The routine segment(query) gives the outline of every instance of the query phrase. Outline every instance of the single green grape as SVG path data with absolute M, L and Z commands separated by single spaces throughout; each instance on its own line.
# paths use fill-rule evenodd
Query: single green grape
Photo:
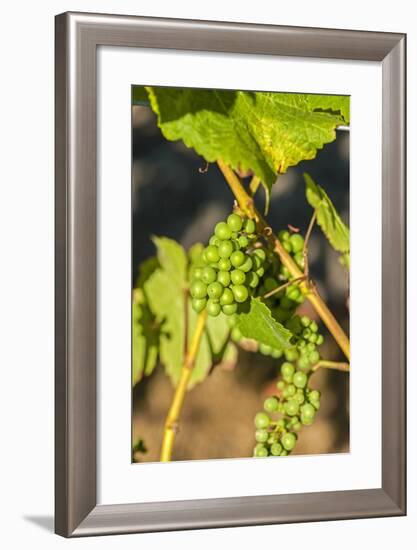
M 207 301 L 205 298 L 201 299 L 197 298 L 193 298 L 192 301 L 192 306 L 195 312 L 199 313 L 204 310 L 205 306 L 206 308 Z
M 309 422 L 314 420 L 316 412 L 316 411 L 313 405 L 309 403 L 306 403 L 302 405 L 300 409 L 301 413 L 301 419 L 303 424 L 307 423 L 305 421 Z
M 305 402 L 305 398 L 304 393 L 302 390 L 298 390 L 295 396 L 294 397 L 298 403 L 300 405 L 304 403 Z
M 193 274 L 194 279 L 200 280 L 202 277 L 203 268 L 201 267 L 196 267 Z
M 272 350 L 271 346 L 261 343 L 259 345 L 259 350 L 262 354 L 267 355 L 269 355 L 270 354 Z
M 244 272 L 238 269 L 236 269 L 231 272 L 231 280 L 234 285 L 242 285 L 245 281 L 246 277 Z
M 291 274 L 287 267 L 286 267 L 282 264 L 280 267 L 280 274 L 284 280 L 288 280 L 291 276 Z
M 266 253 L 264 249 L 262 248 L 259 248 L 255 249 L 253 254 L 260 259 L 262 263 L 264 263 L 266 259 Z
M 316 343 L 318 346 L 323 344 L 324 338 L 322 334 L 318 334 L 318 336 L 316 342 Z
M 278 407 L 278 399 L 275 397 L 268 397 L 264 402 L 264 410 L 270 413 L 276 412 Z
M 305 328 L 302 332 L 302 337 L 307 340 L 308 340 L 311 335 L 311 330 L 309 328 Z
M 231 337 L 233 341 L 238 342 L 243 338 L 241 331 L 237 328 L 239 327 L 234 327 L 231 332 Z
M 296 399 L 289 399 L 285 404 L 285 410 L 286 414 L 290 416 L 294 416 L 298 414 L 299 410 L 299 405 Z
M 302 369 L 308 369 L 310 366 L 310 361 L 308 357 L 304 355 L 299 358 L 297 363 L 299 368 Z M 299 374 L 303 374 L 305 373 L 301 373 Z
M 218 263 L 218 269 L 221 271 L 230 271 L 232 266 L 230 260 L 227 258 L 220 258 L 219 262 Z
M 247 219 L 244 224 L 244 231 L 249 234 L 251 234 L 255 233 L 256 227 L 255 223 L 253 220 L 249 219 Z
M 278 390 L 283 391 L 286 386 L 286 384 L 284 380 L 279 380 L 276 385 Z
M 263 282 L 264 287 L 266 292 L 269 292 L 278 288 L 279 284 L 277 280 L 275 278 L 271 277 L 267 277 Z
M 296 432 L 299 432 L 301 430 L 302 426 L 301 422 L 299 421 L 298 421 L 292 425 L 292 430 Z
M 269 435 L 268 431 L 264 429 L 257 429 L 255 433 L 255 437 L 256 441 L 260 443 L 264 443 L 268 441 Z
M 228 271 L 219 271 L 217 274 L 217 281 L 222 285 L 225 287 L 228 287 L 230 283 L 231 279 L 230 272 Z
M 244 264 L 246 258 L 245 254 L 242 251 L 238 250 L 234 252 L 233 252 L 230 258 L 231 264 L 235 267 L 239 267 Z
M 300 320 L 302 325 L 305 327 L 308 327 L 310 325 L 311 321 L 307 316 L 302 316 Z
M 209 245 L 211 245 L 218 246 L 220 242 L 218 238 L 214 235 L 212 235 L 209 241 Z
M 286 382 L 292 382 L 292 380 L 295 370 L 295 368 L 293 364 L 289 362 L 284 362 L 281 366 L 281 374 L 283 378 Z
M 244 235 L 242 235 L 238 237 L 238 241 L 241 248 L 247 248 L 249 244 L 249 239 Z
M 282 445 L 286 451 L 290 451 L 294 449 L 297 440 L 296 435 L 290 432 L 284 434 L 281 438 L 281 443 Z
M 317 333 L 318 331 L 318 326 L 316 322 L 315 321 L 311 321 L 310 325 L 309 326 L 310 330 L 314 333 Z
M 259 278 L 257 274 L 251 271 L 246 275 L 246 281 L 247 285 L 251 288 L 255 288 L 258 286 L 259 282 Z M 244 266 L 241 266 L 241 270 L 242 268 Z
M 236 302 L 241 303 L 245 302 L 247 299 L 249 295 L 248 290 L 245 286 L 241 285 L 236 285 L 232 287 L 232 291 L 235 298 Z
M 208 285 L 207 289 L 207 293 L 210 299 L 219 299 L 223 293 L 224 289 L 223 285 L 217 281 Z
M 255 446 L 254 451 L 254 456 L 257 457 L 266 457 L 268 456 L 268 452 L 267 448 L 263 445 L 261 444 L 259 444 Z
M 305 259 L 304 254 L 302 251 L 297 253 L 294 256 L 294 260 L 298 266 L 299 267 L 303 270 L 304 270 L 305 266 Z
M 273 456 L 278 456 L 280 455 L 282 451 L 282 447 L 280 443 L 276 442 L 271 445 L 270 451 Z
M 224 259 L 228 259 L 234 251 L 234 247 L 231 241 L 229 240 L 223 240 L 225 241 L 221 241 L 218 247 L 218 253 L 220 258 Z
M 297 286 L 293 285 L 292 285 L 288 287 L 286 291 L 286 294 L 290 300 L 295 301 L 297 301 L 301 295 L 301 291 L 300 290 Z
M 308 342 L 306 345 L 306 352 L 311 352 L 316 350 L 316 344 L 311 342 Z
M 232 231 L 226 222 L 220 222 L 216 224 L 215 229 L 215 234 L 218 239 L 223 240 L 228 240 L 230 239 L 232 235 Z
M 253 262 L 250 256 L 246 256 L 244 263 L 239 266 L 239 269 L 246 273 L 250 272 L 253 266 Z
M 212 267 L 208 266 L 203 269 L 202 276 L 202 280 L 204 283 L 209 284 L 215 281 L 217 276 L 216 272 Z
M 320 355 L 318 351 L 311 351 L 308 356 L 311 363 L 312 364 L 314 365 L 315 364 L 320 360 Z
M 290 241 L 293 253 L 297 253 L 302 251 L 304 247 L 304 238 L 299 234 L 295 233 L 290 236 L 289 241 Z
M 208 315 L 215 317 L 219 315 L 221 311 L 221 307 L 219 303 L 210 299 L 207 301 L 207 305 L 206 307 Z
M 295 348 L 296 347 L 292 348 L 285 350 L 285 356 L 288 362 L 289 361 L 295 361 L 299 358 L 299 354 L 297 349 Z
M 213 245 L 209 245 L 205 250 L 205 257 L 209 264 L 210 263 L 217 263 L 220 259 L 218 247 Z
M 306 374 L 303 372 L 296 372 L 293 377 L 293 383 L 296 387 L 301 389 L 305 387 L 307 383 L 308 379 Z
M 194 280 L 191 285 L 190 290 L 191 294 L 193 298 L 202 299 L 206 297 L 207 295 L 207 287 L 205 283 L 203 281 L 199 280 Z
M 234 213 L 233 213 L 229 215 L 227 219 L 227 223 L 232 231 L 235 232 L 239 232 L 242 228 L 243 224 L 243 220 L 242 219 L 238 214 Z
M 282 357 L 283 353 L 281 350 L 273 349 L 272 348 L 271 355 L 274 359 L 278 359 Z
M 231 305 L 235 302 L 233 292 L 229 289 L 231 288 L 225 288 L 220 298 L 220 304 L 223 306 L 227 305 Z
M 254 422 L 257 429 L 265 429 L 269 426 L 270 422 L 270 417 L 264 412 L 258 412 L 255 416 Z
M 256 270 L 256 274 L 260 277 L 263 277 L 265 273 L 265 271 L 264 267 L 261 267 Z
M 278 232 L 278 237 L 281 242 L 289 240 L 290 236 L 290 233 L 286 230 L 282 230 Z
M 231 303 L 233 304 L 224 305 L 222 306 L 222 310 L 224 314 L 230 316 L 230 315 L 234 315 L 237 311 L 237 304 L 235 303 Z
M 282 244 L 283 248 L 289 253 L 293 252 L 292 251 L 292 247 L 290 241 L 283 241 Z
M 312 333 L 309 338 L 310 339 L 308 339 L 310 343 L 316 343 L 318 338 L 318 335 L 316 333 Z

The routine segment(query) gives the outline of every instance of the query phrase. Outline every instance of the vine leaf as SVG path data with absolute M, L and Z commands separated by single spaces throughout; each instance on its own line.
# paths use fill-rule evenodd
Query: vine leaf
M 278 351 L 283 351 L 294 346 L 290 341 L 293 334 L 281 324 L 272 317 L 271 312 L 267 306 L 257 298 L 252 298 L 250 304 L 250 308 L 248 313 L 242 313 L 238 315 L 236 325 L 243 336 L 269 346 Z
M 306 185 L 306 197 L 308 202 L 315 210 L 317 214 L 317 222 L 333 248 L 342 254 L 340 260 L 342 264 L 349 268 L 350 262 L 349 256 L 350 244 L 350 235 L 349 228 L 344 224 L 332 202 L 323 188 L 314 182 L 310 175 L 306 173 L 303 175 Z
M 184 361 L 184 350 L 186 323 L 185 311 L 187 306 L 188 330 L 188 341 L 190 341 L 196 325 L 198 315 L 192 309 L 187 290 L 188 286 L 188 274 L 193 271 L 193 266 L 200 261 L 203 244 L 194 245 L 187 256 L 182 246 L 173 240 L 163 237 L 154 237 L 153 241 L 157 249 L 158 265 L 144 284 L 144 289 L 150 308 L 161 327 L 159 337 L 159 358 L 172 382 L 175 386 L 179 380 Z M 223 314 L 214 320 L 209 318 L 196 358 L 192 374 L 190 379 L 189 388 L 205 379 L 213 365 L 225 361 L 229 363 L 236 360 L 236 349 L 234 344 L 229 343 L 229 328 Z
M 347 123 L 349 98 L 342 96 L 331 96 L 262 92 L 146 87 L 151 107 L 158 117 L 158 124 L 165 138 L 173 141 L 182 140 L 188 148 L 192 148 L 208 162 L 221 160 L 236 170 L 253 173 L 259 177 L 267 193 L 267 203 L 273 185 L 279 173 L 285 173 L 288 167 L 315 157 L 317 150 L 336 138 L 335 127 Z
M 141 288 L 136 288 L 133 293 L 132 308 L 132 386 L 141 380 L 143 376 L 149 376 L 153 371 L 157 364 L 159 348 L 159 327 L 154 316 L 151 311 L 147 302 L 145 294 Z

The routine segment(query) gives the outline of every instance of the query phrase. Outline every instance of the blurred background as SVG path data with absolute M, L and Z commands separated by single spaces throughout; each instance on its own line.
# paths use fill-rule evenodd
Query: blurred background
M 173 238 L 187 248 L 196 242 L 207 242 L 216 223 L 227 216 L 233 206 L 233 196 L 216 165 L 211 164 L 206 172 L 201 172 L 206 166 L 205 161 L 181 142 L 170 142 L 164 139 L 157 125 L 155 116 L 149 107 L 134 106 L 132 116 L 132 158 L 133 166 L 132 215 L 132 282 L 136 279 L 140 262 L 156 253 L 150 238 L 152 234 Z M 265 398 L 274 393 L 280 361 L 261 355 L 240 350 L 237 365 L 232 369 L 216 367 L 205 381 L 188 392 L 182 412 L 180 427 L 174 447 L 173 460 L 207 459 L 251 456 L 255 444 L 253 418 L 261 408 Z M 276 232 L 290 224 L 305 233 L 313 211 L 306 201 L 302 173 L 306 171 L 325 188 L 345 223 L 349 226 L 349 132 L 338 130 L 336 140 L 319 151 L 316 158 L 291 168 L 273 185 L 268 221 Z M 321 407 L 313 425 L 302 428 L 294 454 L 316 454 L 349 452 L 349 375 L 342 372 L 320 369 L 312 377 L 311 386 L 322 391 Z M 133 390 L 132 408 L 132 440 L 143 439 L 148 452 L 133 454 L 133 461 L 158 461 L 165 417 L 173 395 L 174 388 L 162 369 L 157 367 L 151 376 L 140 381 Z M 310 272 L 322 296 L 345 330 L 349 334 L 348 287 L 348 272 L 338 263 L 338 255 L 327 242 L 317 226 L 313 232 L 309 247 Z M 326 341 L 321 348 L 322 357 L 332 360 L 343 360 L 343 356 L 323 325 L 318 323 Z M 306 301 L 301 310 L 319 322 L 314 310 Z M 259 209 L 263 209 L 263 190 L 259 189 L 256 198 Z

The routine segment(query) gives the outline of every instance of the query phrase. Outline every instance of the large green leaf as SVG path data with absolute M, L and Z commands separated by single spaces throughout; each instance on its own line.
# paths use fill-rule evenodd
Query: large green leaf
M 335 127 L 346 123 L 349 99 L 344 96 L 323 96 L 319 95 L 237 91 L 146 87 L 150 103 L 158 118 L 158 124 L 167 140 L 182 140 L 188 147 L 193 148 L 209 162 L 222 160 L 234 169 L 254 172 L 269 192 L 279 173 L 284 173 L 288 167 L 296 164 L 303 160 L 314 158 L 318 149 L 335 139 Z
M 292 333 L 272 317 L 271 312 L 267 306 L 257 298 L 251 298 L 250 308 L 248 313 L 242 313 L 238 315 L 236 325 L 243 336 L 269 346 L 278 351 L 282 351 L 293 347 L 290 341 L 292 336 Z
M 329 197 L 323 188 L 319 185 L 315 183 L 309 174 L 305 173 L 304 178 L 306 185 L 306 198 L 310 205 L 315 209 L 317 216 L 317 222 L 325 235 L 334 249 L 341 253 L 341 263 L 349 267 L 350 234 L 349 229 L 343 222 Z

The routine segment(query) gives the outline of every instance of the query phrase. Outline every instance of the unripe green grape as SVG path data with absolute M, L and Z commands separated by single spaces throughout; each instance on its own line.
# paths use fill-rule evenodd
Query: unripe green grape
M 220 258 L 219 254 L 218 247 L 213 245 L 209 245 L 205 250 L 205 257 L 209 264 L 210 263 L 216 263 L 218 262 Z
M 255 233 L 256 227 L 255 222 L 251 219 L 247 219 L 244 224 L 244 231 L 249 234 Z
M 270 446 L 271 445 L 277 442 L 278 442 L 279 434 L 276 432 L 272 432 L 271 434 L 270 432 L 267 442 Z
M 294 348 L 296 347 L 285 350 L 285 356 L 288 362 L 289 361 L 295 361 L 299 358 L 299 354 L 296 348 Z
M 283 362 L 280 369 L 282 377 L 285 381 L 291 383 L 295 370 L 295 368 L 293 364 L 288 362 Z
M 264 410 L 270 413 L 276 412 L 278 407 L 278 403 L 279 403 L 276 397 L 268 397 L 264 402 Z
M 309 327 L 310 323 L 311 325 L 311 320 L 306 316 L 302 316 L 300 320 L 302 325 L 305 327 Z
M 301 369 L 308 369 L 310 366 L 310 362 L 309 358 L 304 355 L 298 359 L 298 367 Z M 305 373 L 301 373 L 299 374 L 303 374 Z
M 258 258 L 259 258 L 262 263 L 264 263 L 266 259 L 266 253 L 264 249 L 262 248 L 258 248 L 256 249 L 255 249 L 253 254 Z
M 247 299 L 249 295 L 248 291 L 246 287 L 242 285 L 236 285 L 232 287 L 232 291 L 235 298 L 236 302 L 241 303 L 245 302 Z
M 222 306 L 229 305 L 233 304 L 235 300 L 234 301 L 234 296 L 232 290 L 231 292 L 230 288 L 225 288 L 220 298 L 220 303 Z
M 304 403 L 305 402 L 305 398 L 304 393 L 302 390 L 298 390 L 295 396 L 294 397 L 298 403 L 300 405 Z
M 302 405 L 300 409 L 302 417 L 305 419 L 310 420 L 308 419 L 313 420 L 315 416 L 316 412 L 314 407 L 311 403 L 307 403 Z
M 203 268 L 202 277 L 201 277 L 203 282 L 207 284 L 213 283 L 216 279 L 217 275 L 215 270 L 211 267 L 207 266 L 208 267 Z
M 278 232 L 278 237 L 281 242 L 289 240 L 290 236 L 290 233 L 286 230 L 282 230 Z
M 253 266 L 253 262 L 250 256 L 246 256 L 246 258 L 244 262 L 239 268 L 241 270 L 246 273 L 250 272 Z
M 280 443 L 277 442 L 272 444 L 270 449 L 271 455 L 275 456 L 279 456 L 280 455 L 282 451 L 282 447 Z
M 234 252 L 233 252 L 230 258 L 231 264 L 235 267 L 239 267 L 245 263 L 246 257 L 245 255 L 242 251 L 238 250 Z
M 234 231 L 232 231 L 231 239 L 234 240 L 236 240 L 238 237 L 238 232 Z
M 262 263 L 261 259 L 257 256 L 253 254 L 251 258 L 252 258 L 253 268 L 251 268 L 255 271 L 261 267 L 262 267 Z
M 298 414 L 299 410 L 299 405 L 296 399 L 289 399 L 285 404 L 285 408 L 286 414 L 290 416 L 294 416 Z
M 304 246 L 304 238 L 299 234 L 295 233 L 290 236 L 289 241 L 290 241 L 293 253 L 297 253 L 303 250 Z
M 197 280 L 201 280 L 203 271 L 203 268 L 201 267 L 196 267 L 193 274 L 193 278 Z
M 224 222 L 219 222 L 215 227 L 215 235 L 221 240 L 227 240 L 231 239 L 232 231 L 228 225 Z
M 219 315 L 221 310 L 221 307 L 219 303 L 209 299 L 206 307 L 208 315 L 215 317 Z
M 288 456 L 289 452 L 288 451 L 284 449 L 281 453 L 280 456 Z
M 289 421 L 288 425 L 291 430 L 293 429 L 294 425 L 296 425 L 299 421 L 299 417 L 297 415 L 293 415 Z
M 226 271 L 219 271 L 217 274 L 217 281 L 222 285 L 225 287 L 228 287 L 230 283 L 231 279 L 230 272 Z
M 257 429 L 255 433 L 255 437 L 256 441 L 260 443 L 264 443 L 268 441 L 269 435 L 268 431 L 264 429 Z
M 318 334 L 318 336 L 316 342 L 316 343 L 318 346 L 323 344 L 324 338 L 322 334 Z
M 243 336 L 241 332 L 238 328 L 239 327 L 234 327 L 231 332 L 231 337 L 233 341 L 238 342 L 241 340 Z
M 234 249 L 232 242 L 229 240 L 224 240 L 226 241 L 221 241 L 218 247 L 218 253 L 220 258 L 224 259 L 228 259 L 231 255 L 233 253 Z
M 257 269 L 255 273 L 260 277 L 264 277 L 263 276 L 265 272 L 265 271 L 264 267 L 261 267 Z
M 282 357 L 283 353 L 281 350 L 273 349 L 271 352 L 271 357 L 275 358 L 273 359 L 277 359 L 281 357 Z
M 257 429 L 265 429 L 269 426 L 270 422 L 270 419 L 268 415 L 264 412 L 258 412 L 255 416 L 254 422 Z
M 227 219 L 227 223 L 233 232 L 237 232 L 241 230 L 243 225 L 243 221 L 241 217 L 237 214 L 233 213 L 229 215 Z
M 271 353 L 272 349 L 270 346 L 262 343 L 260 343 L 259 346 L 259 350 L 262 354 L 267 355 L 268 355 Z
M 237 304 L 235 303 L 231 304 L 222 306 L 222 310 L 224 314 L 230 316 L 230 315 L 234 315 L 237 311 Z
M 316 344 L 311 342 L 308 342 L 306 345 L 306 352 L 308 352 L 308 353 L 316 350 Z
M 305 340 L 299 340 L 301 341 L 297 342 L 297 348 L 302 354 L 305 351 L 307 344 Z
M 289 397 L 293 397 L 296 393 L 296 388 L 294 384 L 293 383 L 289 383 L 287 387 L 287 392 Z M 294 375 L 293 376 L 294 378 Z
M 224 289 L 223 285 L 217 281 L 208 285 L 207 289 L 207 293 L 210 299 L 219 299 L 223 293 Z
M 285 430 L 286 429 L 287 421 L 286 419 L 282 418 L 277 421 L 277 427 L 281 429 L 281 430 Z
M 315 321 L 311 321 L 309 328 L 310 328 L 311 332 L 316 333 L 318 332 L 318 326 L 316 322 Z
M 261 444 L 259 444 L 255 446 L 254 451 L 254 456 L 257 457 L 266 457 L 268 456 L 268 452 L 267 448 L 263 445 Z
M 292 251 L 292 247 L 290 241 L 284 241 L 282 244 L 283 248 L 289 253 L 293 252 Z
M 310 403 L 312 403 L 315 407 L 315 404 L 320 403 L 320 392 L 317 390 L 312 390 L 309 394 L 308 398 Z
M 230 271 L 232 266 L 230 260 L 227 258 L 220 258 L 220 259 L 217 265 L 218 265 L 218 269 L 221 271 Z
M 290 285 L 286 290 L 286 294 L 289 299 L 293 301 L 297 301 L 299 298 L 301 294 L 300 290 L 297 286 L 293 285 Z
M 305 328 L 302 332 L 302 337 L 307 340 L 308 340 L 311 335 L 311 332 L 309 328 Z
M 294 433 L 288 432 L 281 437 L 281 443 L 284 448 L 286 451 L 290 451 L 294 449 L 297 439 Z
M 310 343 L 316 343 L 318 338 L 318 335 L 316 333 L 312 333 L 308 339 Z
M 292 427 L 293 431 L 298 432 L 301 430 L 302 426 L 301 422 L 300 421 L 296 421 L 298 422 L 294 423 Z
M 289 270 L 282 264 L 280 267 L 280 275 L 286 280 L 288 280 L 290 278 L 291 274 Z
M 279 380 L 276 385 L 277 387 L 280 391 L 284 390 L 284 389 L 286 386 L 286 384 L 284 380 Z
M 309 353 L 308 357 L 312 365 L 316 364 L 320 360 L 320 356 L 319 352 L 315 351 L 313 351 Z
M 191 294 L 193 298 L 202 299 L 206 297 L 207 295 L 207 287 L 205 283 L 203 281 L 199 280 L 194 280 L 191 285 L 190 290 Z
M 236 269 L 231 271 L 231 280 L 234 285 L 243 285 L 246 279 L 245 273 L 238 269 Z
M 251 271 L 246 275 L 246 281 L 247 285 L 251 288 L 255 288 L 258 286 L 259 282 L 259 278 L 257 274 Z M 242 268 L 244 266 L 241 266 L 241 270 Z
M 193 298 L 192 301 L 192 306 L 195 312 L 199 313 L 204 310 L 205 306 L 206 308 L 207 301 L 205 298 L 201 299 L 197 298 Z
M 293 377 L 293 383 L 296 387 L 301 389 L 305 387 L 307 383 L 308 379 L 306 374 L 303 372 L 296 372 Z
M 304 254 L 303 252 L 299 252 L 294 255 L 294 260 L 300 269 L 304 270 L 305 266 L 305 259 Z
M 213 234 L 209 240 L 209 245 L 211 245 L 218 246 L 220 242 L 218 238 L 214 235 Z
M 249 239 L 244 235 L 240 235 L 242 236 L 238 237 L 238 241 L 241 248 L 247 248 L 249 244 Z

